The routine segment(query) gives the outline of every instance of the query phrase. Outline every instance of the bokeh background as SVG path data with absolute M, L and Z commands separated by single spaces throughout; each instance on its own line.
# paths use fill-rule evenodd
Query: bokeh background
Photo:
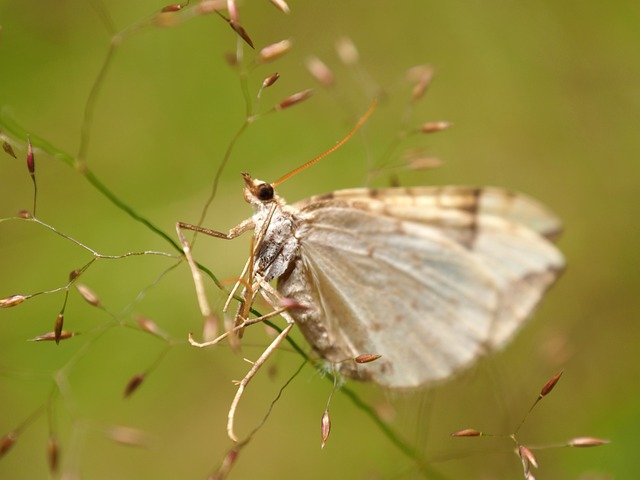
M 236 143 L 205 225 L 225 231 L 251 213 L 241 197 L 241 170 L 271 181 L 327 149 L 346 133 L 381 85 L 383 101 L 359 136 L 318 165 L 282 185 L 279 192 L 290 201 L 341 188 L 364 185 L 372 168 L 398 135 L 411 89 L 405 78 L 408 67 L 430 63 L 438 72 L 426 96 L 415 106 L 407 125 L 449 119 L 456 127 L 433 136 L 411 137 L 398 149 L 422 144 L 445 165 L 429 172 L 398 171 L 376 177 L 372 184 L 492 184 L 527 192 L 554 208 L 567 227 L 559 243 L 569 268 L 516 340 L 505 350 L 457 378 L 422 393 L 388 393 L 370 385 L 348 384 L 445 478 L 520 479 L 523 471 L 508 438 L 452 439 L 448 433 L 466 427 L 507 434 L 514 430 L 548 378 L 564 369 L 559 386 L 530 415 L 517 437 L 528 445 L 554 445 L 583 434 L 610 439 L 613 444 L 593 449 L 551 448 L 537 452 L 540 479 L 638 479 L 637 444 L 640 431 L 638 205 L 640 189 L 640 4 L 629 2 L 481 1 L 456 2 L 410 1 L 290 2 L 291 14 L 284 15 L 266 0 L 243 2 L 239 20 L 258 48 L 289 37 L 295 47 L 279 60 L 251 69 L 246 80 L 252 98 L 265 76 L 277 71 L 282 78 L 262 95 L 262 112 L 298 90 L 315 88 L 312 99 L 252 124 Z M 104 310 L 91 307 L 72 289 L 65 315 L 65 328 L 83 333 L 62 343 L 25 341 L 52 329 L 64 294 L 41 295 L 0 314 L 0 435 L 13 431 L 44 404 L 47 411 L 30 422 L 0 462 L 0 478 L 173 479 L 205 478 L 220 462 L 231 445 L 225 434 L 226 411 L 235 390 L 230 380 L 242 377 L 249 365 L 225 346 L 200 351 L 185 344 L 188 331 L 201 332 L 201 321 L 188 269 L 183 264 L 158 279 L 175 261 L 163 256 L 97 261 L 80 280 L 100 295 Z M 123 201 L 174 238 L 175 221 L 197 222 L 223 154 L 246 117 L 239 73 L 223 59 L 237 48 L 237 36 L 223 20 L 211 14 L 170 26 L 145 28 L 126 38 L 116 49 L 95 104 L 86 161 L 90 169 Z M 158 12 L 164 1 L 4 1 L 0 2 L 0 98 L 4 119 L 13 118 L 30 133 L 75 156 L 80 144 L 83 112 L 110 45 L 109 22 L 119 31 Z M 320 450 L 320 419 L 332 386 L 308 365 L 284 391 L 271 416 L 238 458 L 230 478 L 420 478 L 413 464 L 350 399 L 337 392 L 331 403 L 332 432 L 326 447 Z M 71 167 L 37 150 L 38 218 L 104 255 L 151 250 L 175 253 L 167 242 L 119 210 Z M 65 285 L 69 272 L 92 259 L 87 251 L 34 223 L 7 219 L 0 224 L 0 297 L 46 291 Z M 238 413 L 238 430 L 245 434 L 253 429 L 302 359 L 285 347 L 250 385 Z M 14 143 L 19 160 L 0 155 L 0 219 L 33 206 L 23 138 Z M 248 238 L 230 242 L 200 237 L 194 254 L 223 280 L 239 275 L 248 251 Z M 166 344 L 135 326 L 136 313 L 152 318 L 174 341 L 136 393 L 123 400 L 126 382 L 154 365 Z M 336 82 L 331 92 L 319 86 L 303 66 L 309 55 L 318 55 L 334 70 Z M 345 68 L 336 56 L 335 43 L 342 35 L 351 38 L 361 52 L 358 69 Z M 109 438 L 116 426 L 143 431 L 145 447 L 124 446 Z M 255 359 L 270 337 L 256 326 L 246 337 L 243 355 Z M 62 452 L 58 474 L 49 473 L 46 454 L 49 432 L 54 431 Z M 220 293 L 207 282 L 211 303 L 220 310 Z M 255 55 L 245 48 L 247 63 Z

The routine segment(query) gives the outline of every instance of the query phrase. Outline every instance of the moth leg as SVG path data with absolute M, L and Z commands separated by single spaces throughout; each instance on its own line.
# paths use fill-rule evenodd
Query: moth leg
M 252 367 L 242 380 L 238 384 L 238 389 L 230 407 L 228 414 L 227 432 L 230 439 L 235 442 L 239 442 L 234 430 L 234 423 L 236 410 L 239 402 L 249 381 L 252 379 L 260 368 L 266 361 L 280 344 L 287 336 L 294 325 L 293 320 L 290 319 L 288 324 L 264 351 L 258 359 L 254 362 Z M 283 318 L 286 312 L 282 312 Z
M 246 231 L 254 228 L 254 223 L 252 219 L 247 219 L 231 229 L 227 234 L 202 227 L 181 222 L 176 222 L 176 231 L 183 249 L 186 258 L 189 265 L 194 283 L 199 306 L 200 310 L 205 322 L 209 322 L 213 320 L 213 315 L 208 301 L 206 295 L 201 273 L 193 258 L 190 245 L 183 233 L 182 230 L 188 230 L 201 233 L 218 238 L 227 239 L 229 240 L 237 237 Z
M 274 317 L 280 315 L 287 310 L 290 306 L 284 306 L 282 307 L 262 316 L 246 320 L 210 341 L 200 343 L 194 340 L 192 334 L 189 334 L 189 343 L 193 346 L 201 348 L 208 347 L 216 344 L 223 340 L 232 334 L 247 327 Z
M 248 383 L 255 375 L 260 368 L 288 335 L 295 323 L 292 317 L 288 314 L 286 310 L 292 307 L 283 301 L 284 305 L 276 309 L 276 302 L 282 299 L 281 295 L 266 282 L 260 279 L 259 286 L 259 291 L 267 301 L 274 309 L 271 313 L 254 319 L 245 321 L 241 324 L 242 328 L 247 326 L 277 315 L 281 315 L 287 322 L 286 326 L 263 352 L 257 360 L 253 363 L 252 367 L 242 380 L 238 384 L 238 389 L 231 404 L 228 414 L 227 432 L 229 437 L 232 441 L 237 442 L 239 438 L 235 435 L 234 428 L 235 414 L 240 400 Z
M 233 324 L 233 328 L 238 326 L 249 317 L 249 311 L 252 305 L 258 290 L 258 283 L 254 283 L 256 278 L 256 272 L 254 271 L 255 261 L 255 257 L 258 255 L 264 241 L 265 236 L 276 209 L 277 205 L 275 203 L 271 208 L 259 231 L 254 232 L 251 242 L 250 256 L 242 272 L 242 273 L 228 297 L 222 312 L 227 312 L 230 303 L 241 283 L 245 283 L 245 287 L 241 295 L 241 300 L 239 304 Z M 242 337 L 243 329 L 236 330 L 238 339 Z M 232 346 L 237 349 L 237 344 L 232 340 L 236 337 L 231 337 Z M 243 281 L 246 275 L 247 281 Z M 228 330 L 232 327 L 227 327 Z

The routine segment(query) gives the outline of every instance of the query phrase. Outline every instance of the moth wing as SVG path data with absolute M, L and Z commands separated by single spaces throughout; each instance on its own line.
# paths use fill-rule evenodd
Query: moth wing
M 481 208 L 481 194 L 474 194 L 479 206 L 454 208 L 436 205 L 435 199 L 414 198 L 404 190 L 391 189 L 372 197 L 362 196 L 364 190 L 334 192 L 333 198 L 306 204 L 301 213 L 306 220 L 299 234 L 301 241 L 300 259 L 290 274 L 281 278 L 279 289 L 283 294 L 317 306 L 317 311 L 291 311 L 305 335 L 322 356 L 335 363 L 365 353 L 381 354 L 381 360 L 354 368 L 353 362 L 341 363 L 346 374 L 369 379 L 390 387 L 413 387 L 448 377 L 471 362 L 489 348 L 500 347 L 509 339 L 531 312 L 562 265 L 562 257 L 552 244 L 532 229 Z M 461 197 L 470 194 L 456 186 Z

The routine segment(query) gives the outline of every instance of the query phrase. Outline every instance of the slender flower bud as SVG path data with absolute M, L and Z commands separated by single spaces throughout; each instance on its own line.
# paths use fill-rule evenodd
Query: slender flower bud
M 59 461 L 60 451 L 59 444 L 57 440 L 54 436 L 51 436 L 48 443 L 47 454 L 50 472 L 54 474 L 58 471 Z
M 29 297 L 23 295 L 18 294 L 12 295 L 8 297 L 0 299 L 0 308 L 8 308 L 19 305 L 29 298 Z
M 343 37 L 338 40 L 336 45 L 336 49 L 339 57 L 345 65 L 353 65 L 357 63 L 359 59 L 359 54 L 357 49 L 354 43 L 347 37 Z
M 263 88 L 266 88 L 272 86 L 280 77 L 280 75 L 276 72 L 269 76 L 264 79 L 262 84 Z
M 93 306 L 100 306 L 100 300 L 98 296 L 89 288 L 83 284 L 77 284 L 76 287 L 78 291 L 84 300 L 88 303 Z
M 237 5 L 235 1 L 236 0 L 227 0 L 227 10 L 229 14 L 229 18 L 234 22 L 238 22 L 239 18 L 239 15 Z
M 583 448 L 588 447 L 592 447 L 604 445 L 610 443 L 610 440 L 593 437 L 577 437 L 569 440 L 568 445 L 572 447 L 579 447 Z
M 261 49 L 258 55 L 258 60 L 264 63 L 272 61 L 280 57 L 290 50 L 292 46 L 292 42 L 287 39 L 268 45 Z
M 54 327 L 54 332 L 55 340 L 56 344 L 59 344 L 62 334 L 63 330 L 64 316 L 62 312 L 57 315 Z
M 558 382 L 563 373 L 563 371 L 559 371 L 561 372 L 556 373 L 552 378 L 548 380 L 541 390 L 540 395 L 540 397 L 543 397 L 547 395 L 551 392 Z
M 34 177 L 35 173 L 35 157 L 33 151 L 32 145 L 29 137 L 28 136 L 27 158 L 27 162 L 28 170 L 32 178 Z
M 17 157 L 11 145 L 7 141 L 3 141 L 3 150 L 8 154 L 17 159 Z
M 380 358 L 381 356 L 382 355 L 374 354 L 362 354 L 354 358 L 355 362 L 361 364 L 372 362 Z
M 125 388 L 124 395 L 125 398 L 130 396 L 133 392 L 139 388 L 145 378 L 145 374 L 144 373 L 138 374 L 131 378 L 127 384 Z
M 305 63 L 307 69 L 311 74 L 319 83 L 325 87 L 331 87 L 334 83 L 335 78 L 332 72 L 326 64 L 316 57 L 312 56 L 307 59 Z
M 288 4 L 283 0 L 271 0 L 272 4 L 273 4 L 284 13 L 288 14 L 290 11 Z
M 425 133 L 435 133 L 452 127 L 452 123 L 445 121 L 437 121 L 433 122 L 429 122 L 425 123 L 418 127 L 418 131 Z
M 49 341 L 56 341 L 57 343 L 61 340 L 65 340 L 70 338 L 76 335 L 76 333 L 71 331 L 61 330 L 58 336 L 55 331 L 48 332 L 44 334 L 37 336 L 29 340 L 34 342 Z
M 11 448 L 17 441 L 18 436 L 17 432 L 13 431 L 6 434 L 0 441 L 0 458 L 2 458 Z
M 240 24 L 233 20 L 229 20 L 228 22 L 231 28 L 249 45 L 252 49 L 255 48 L 253 42 L 244 28 Z
M 279 103 L 275 108 L 277 110 L 283 110 L 303 101 L 307 100 L 312 94 L 312 90 L 308 89 L 294 94 L 288 97 Z
M 456 437 L 477 437 L 482 436 L 482 432 L 479 431 L 474 429 L 463 429 L 450 434 L 451 436 Z
M 322 441 L 321 448 L 325 447 L 330 431 L 331 427 L 331 423 L 329 413 L 326 408 L 322 416 L 321 423 L 321 427 Z

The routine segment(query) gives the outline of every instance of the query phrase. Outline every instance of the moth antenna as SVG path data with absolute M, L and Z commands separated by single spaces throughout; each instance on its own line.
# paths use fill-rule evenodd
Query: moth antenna
M 367 111 L 363 114 L 349 133 L 332 147 L 323 153 L 285 175 L 271 184 L 274 187 L 285 181 L 296 174 L 316 163 L 339 148 L 349 140 L 361 127 L 367 120 L 377 105 L 377 99 L 374 99 Z

